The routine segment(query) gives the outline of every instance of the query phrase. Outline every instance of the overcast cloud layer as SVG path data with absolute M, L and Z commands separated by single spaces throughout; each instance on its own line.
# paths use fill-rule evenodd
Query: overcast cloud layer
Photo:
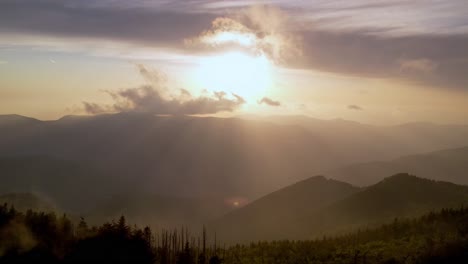
M 465 1 L 369 1 L 365 0 L 347 1 L 311 1 L 307 3 L 300 1 L 178 1 L 119 1 L 5 0 L 0 2 L 0 45 L 7 42 L 12 35 L 22 35 L 39 37 L 59 37 L 72 42 L 83 39 L 107 40 L 154 48 L 171 48 L 185 54 L 197 54 L 208 50 L 195 46 L 187 46 L 186 40 L 196 37 L 212 27 L 212 20 L 227 17 L 236 19 L 240 10 L 256 2 L 271 3 L 287 17 L 287 22 L 281 29 L 282 36 L 295 36 L 300 42 L 301 54 L 300 59 L 280 60 L 284 67 L 314 69 L 335 73 L 378 78 L 393 78 L 424 85 L 446 88 L 468 89 L 468 12 Z M 244 24 L 259 36 L 268 33 L 263 29 Z

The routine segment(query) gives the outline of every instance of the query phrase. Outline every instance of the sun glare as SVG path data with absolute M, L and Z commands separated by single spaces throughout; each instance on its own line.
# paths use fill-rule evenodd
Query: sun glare
M 254 45 L 255 45 L 256 39 L 255 35 L 251 34 L 242 34 L 235 32 L 224 31 L 214 35 L 213 36 L 205 37 L 204 41 L 213 45 L 219 45 L 227 43 L 236 43 L 240 45 L 250 47 Z
M 267 57 L 263 55 L 253 56 L 240 52 L 229 52 L 222 54 L 201 59 L 195 75 L 198 83 L 205 89 L 213 91 L 224 91 L 234 93 L 242 97 L 247 101 L 255 101 L 264 94 L 267 89 L 271 86 L 272 78 L 271 70 L 273 65 Z

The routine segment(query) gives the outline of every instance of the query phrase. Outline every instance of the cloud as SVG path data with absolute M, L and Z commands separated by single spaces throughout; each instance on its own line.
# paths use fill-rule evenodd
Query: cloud
M 434 62 L 428 59 L 420 58 L 422 59 L 405 59 L 399 60 L 400 66 L 400 70 L 404 72 L 411 71 L 415 71 L 419 72 L 428 73 L 433 72 L 437 67 L 437 63 Z
M 148 6 L 143 4 L 132 4 L 125 1 L 112 1 L 112 3 L 102 4 L 95 1 L 29 0 L 6 0 L 0 2 L 0 33 L 7 33 L 70 38 L 74 43 L 78 38 L 107 40 L 144 45 L 159 46 L 175 48 L 183 46 L 183 39 L 206 28 L 217 15 L 204 12 L 191 12 L 187 9 L 181 11 L 175 7 Z
M 468 78 L 465 73 L 468 66 L 468 22 L 464 0 L 444 1 L 428 5 L 421 1 L 387 1 L 383 3 L 367 0 L 359 0 L 342 2 L 316 1 L 312 3 L 303 3 L 298 7 L 296 1 L 273 1 L 278 7 L 261 5 L 245 8 L 256 1 L 231 1 L 220 4 L 212 1 L 113 1 L 5 0 L 0 2 L 0 34 L 1 42 L 9 41 L 11 45 L 31 45 L 31 40 L 12 41 L 9 34 L 27 36 L 37 40 L 41 38 L 57 37 L 72 44 L 82 41 L 93 41 L 109 50 L 115 47 L 126 51 L 113 53 L 136 52 L 137 48 L 161 48 L 166 56 L 168 51 L 181 56 L 207 52 L 216 52 L 221 49 L 236 48 L 252 53 L 261 53 L 285 67 L 318 70 L 340 74 L 364 77 L 397 79 L 434 87 L 468 89 Z M 110 42 L 114 45 L 106 46 L 102 44 Z M 397 21 L 394 14 L 399 14 Z
M 288 66 L 293 68 L 310 69 L 369 78 L 382 78 L 399 80 L 426 86 L 459 89 L 468 89 L 468 77 L 464 69 L 468 69 L 468 35 L 418 35 L 395 37 L 382 37 L 362 32 L 336 32 L 314 31 L 303 31 L 303 37 L 302 56 L 288 62 Z
M 248 1 L 206 1 L 211 3 L 204 5 L 219 10 L 230 8 L 240 8 L 260 4 L 273 4 L 288 12 L 294 21 L 298 21 L 299 26 L 318 29 L 322 31 L 348 31 L 365 30 L 376 33 L 390 35 L 426 34 L 440 31 L 444 34 L 467 34 L 467 20 L 466 0 L 436 1 L 428 5 L 426 1 L 416 1 L 388 0 L 384 1 L 366 0 L 333 1 L 323 0 L 310 1 L 278 0 L 250 0 Z
M 360 111 L 364 109 L 358 105 L 354 105 L 354 104 L 352 105 L 348 105 L 347 108 L 351 110 L 355 110 Z
M 223 50 L 235 48 L 257 55 L 265 55 L 271 60 L 279 64 L 283 64 L 286 60 L 299 56 L 301 51 L 300 44 L 300 36 L 296 35 L 293 31 L 289 30 L 291 26 L 288 20 L 288 15 L 277 8 L 269 6 L 258 5 L 248 8 L 242 9 L 228 17 L 217 17 L 212 23 L 211 28 L 205 30 L 196 37 L 184 39 L 188 48 L 219 50 Z
M 105 106 L 95 103 L 87 102 L 83 102 L 84 111 L 89 114 L 98 114 L 108 112 L 112 112 L 113 109 L 111 107 Z
M 8 64 L 8 61 L 4 60 L 0 60 L 0 65 L 4 64 Z
M 258 100 L 258 104 L 264 104 L 275 107 L 281 106 L 281 102 L 280 101 L 276 101 L 271 99 L 267 97 L 263 97 L 259 102 Z
M 277 22 L 283 22 L 272 8 L 262 6 L 257 4 L 274 5 L 288 14 L 290 18 L 305 27 L 336 31 L 370 29 L 379 31 L 391 28 L 392 34 L 397 34 L 442 32 L 446 34 L 467 33 L 467 14 L 465 0 L 438 1 L 429 5 L 424 1 L 407 1 L 395 0 L 381 1 L 365 0 L 331 1 L 322 0 L 314 1 L 261 0 L 236 1 L 190 0 L 181 1 L 113 0 L 94 1 L 90 0 L 73 1 L 52 0 L 1 0 L 0 5 L 0 28 L 11 32 L 49 34 L 68 36 L 80 36 L 118 39 L 131 39 L 138 42 L 150 40 L 154 42 L 163 42 L 186 38 L 194 33 L 200 32 L 215 18 L 233 11 L 249 9 L 248 7 L 257 5 L 256 10 L 249 11 L 253 21 L 266 25 L 277 26 Z
M 468 88 L 468 78 L 462 69 L 468 68 L 468 34 L 437 34 L 433 33 L 417 34 L 394 34 L 394 28 L 388 27 L 374 28 L 370 27 L 354 28 L 346 30 L 328 29 L 324 30 L 319 22 L 317 27 L 305 26 L 289 16 L 297 12 L 291 9 L 281 10 L 277 8 L 265 6 L 255 6 L 251 8 L 242 9 L 230 17 L 221 17 L 214 20 L 210 29 L 206 30 L 196 38 L 191 40 L 208 46 L 213 49 L 237 47 L 250 52 L 265 54 L 273 61 L 285 67 L 292 68 L 310 69 L 369 78 L 387 78 L 434 87 L 464 89 Z M 386 7 L 401 7 L 400 3 L 382 4 L 377 4 L 370 2 L 363 2 L 359 4 L 351 4 L 347 8 L 335 6 L 331 9 L 353 11 L 365 9 L 378 9 Z
M 204 96 L 194 97 L 186 90 L 182 89 L 179 95 L 172 95 L 166 85 L 165 75 L 157 71 L 151 70 L 142 65 L 137 65 L 140 73 L 149 83 L 141 87 L 125 89 L 118 91 L 105 91 L 111 96 L 114 101 L 113 105 L 104 105 L 88 102 L 83 102 L 84 111 L 89 114 L 95 114 L 109 112 L 147 112 L 156 114 L 175 115 L 215 114 L 221 112 L 230 112 L 234 111 L 244 104 L 245 100 L 241 97 L 235 94 L 229 96 L 224 92 L 214 92 L 210 95 Z

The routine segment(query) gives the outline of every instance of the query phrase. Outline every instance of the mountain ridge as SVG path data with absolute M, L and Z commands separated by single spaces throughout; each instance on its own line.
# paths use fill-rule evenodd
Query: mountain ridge
M 440 150 L 432 152 L 415 154 L 401 157 L 392 160 L 374 161 L 354 164 L 323 173 L 330 177 L 338 180 L 345 181 L 358 186 L 364 186 L 374 184 L 382 179 L 386 176 L 400 172 L 406 172 L 419 175 L 423 175 L 429 179 L 450 181 L 454 183 L 468 185 L 468 173 L 468 146 Z
M 345 196 L 336 199 L 330 203 L 316 209 L 304 210 L 290 210 L 292 216 L 288 218 L 283 218 L 279 215 L 274 218 L 270 217 L 270 223 L 263 218 L 259 221 L 248 212 L 248 206 L 239 209 L 218 220 L 216 229 L 219 234 L 231 242 L 243 242 L 255 240 L 311 239 L 327 235 L 345 233 L 355 229 L 375 226 L 391 221 L 396 217 L 409 217 L 418 216 L 433 210 L 461 206 L 468 203 L 468 186 L 458 185 L 446 182 L 430 180 L 403 173 L 388 177 L 376 184 L 365 188 L 359 188 Z M 294 196 L 289 196 L 289 200 L 283 203 L 292 205 L 298 202 Z M 267 207 L 261 201 L 269 200 L 268 195 L 258 200 L 261 205 Z M 273 203 L 267 205 L 280 211 L 282 209 Z M 307 201 L 298 201 L 303 203 L 302 208 L 307 208 Z M 256 201 L 250 203 L 250 207 L 261 207 L 255 205 Z M 289 191 L 287 187 L 276 192 Z M 232 215 L 238 215 L 233 220 Z

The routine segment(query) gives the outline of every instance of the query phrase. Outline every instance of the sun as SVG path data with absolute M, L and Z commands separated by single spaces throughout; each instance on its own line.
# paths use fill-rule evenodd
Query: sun
M 201 58 L 195 74 L 198 84 L 205 89 L 212 91 L 223 91 L 233 93 L 243 97 L 248 102 L 252 102 L 263 96 L 268 88 L 271 87 L 272 79 L 272 64 L 268 58 L 263 54 L 257 55 L 251 55 L 238 51 L 224 53 L 217 55 Z

